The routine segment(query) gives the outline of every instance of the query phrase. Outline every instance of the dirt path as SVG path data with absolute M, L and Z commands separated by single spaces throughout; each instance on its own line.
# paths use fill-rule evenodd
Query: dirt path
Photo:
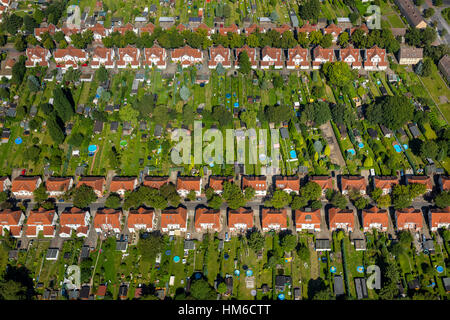
M 346 163 L 343 157 L 336 138 L 332 128 L 331 123 L 330 121 L 329 121 L 321 126 L 320 127 L 321 131 L 324 138 L 330 147 L 330 158 L 332 163 L 334 163 L 338 164 L 341 168 L 346 166 Z
M 311 254 L 310 261 L 311 267 L 310 265 L 311 279 L 316 280 L 319 276 L 319 270 L 318 259 L 316 251 L 312 249 L 311 251 L 310 249 Z M 309 237 L 308 239 L 308 247 L 311 248 L 314 246 L 312 241 Z

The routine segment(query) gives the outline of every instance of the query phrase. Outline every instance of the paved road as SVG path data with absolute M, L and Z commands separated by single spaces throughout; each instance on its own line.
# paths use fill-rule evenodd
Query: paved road
M 445 0 L 443 1 L 443 5 L 439 7 L 433 6 L 432 1 L 433 0 L 425 0 L 424 6 L 423 4 L 420 9 L 422 13 L 424 9 L 430 8 L 434 8 L 435 12 L 435 13 L 431 18 L 427 19 L 425 19 L 429 25 L 432 21 L 437 21 L 437 28 L 439 31 L 443 29 L 447 29 L 447 33 L 444 37 L 440 37 L 438 34 L 438 38 L 442 44 L 443 43 L 449 44 L 450 42 L 450 28 L 448 24 L 442 16 L 441 13 L 442 10 L 450 6 L 450 0 Z

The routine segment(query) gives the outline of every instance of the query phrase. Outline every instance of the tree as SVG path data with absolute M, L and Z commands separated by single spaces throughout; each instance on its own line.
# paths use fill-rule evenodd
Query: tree
M 21 27 L 23 23 L 23 19 L 22 17 L 15 14 L 13 14 L 4 18 L 4 26 L 7 32 L 12 35 L 16 35 L 18 31 Z
M 52 39 L 50 37 L 46 39 L 43 42 L 43 44 L 44 48 L 48 49 L 48 50 L 56 48 L 55 47 L 55 45 Z
M 12 77 L 11 82 L 18 85 L 22 83 L 24 76 L 26 72 L 25 61 L 26 60 L 25 56 L 20 56 L 19 59 L 20 60 L 16 62 L 12 68 Z
M 222 205 L 223 201 L 222 197 L 218 195 L 213 195 L 211 199 L 208 200 L 208 206 L 214 209 L 220 209 L 221 205 Z
M 320 101 L 309 104 L 307 104 L 304 108 L 301 118 L 302 122 L 311 125 L 314 123 L 315 126 L 318 127 L 327 122 L 331 119 L 331 112 L 328 103 Z
M 27 46 L 27 44 L 24 37 L 17 35 L 14 44 L 14 48 L 18 51 L 22 52 L 26 50 Z
M 224 200 L 226 201 L 229 208 L 233 209 L 233 210 L 243 206 L 246 204 L 246 199 L 244 195 L 238 185 L 225 181 L 223 185 L 223 191 L 222 195 Z
M 34 29 L 38 27 L 39 26 L 35 19 L 31 16 L 29 15 L 25 15 L 23 18 L 24 29 L 30 33 L 33 33 Z
M 185 101 L 187 101 L 189 99 L 190 95 L 190 91 L 187 86 L 183 85 L 180 90 L 180 97 Z
M 219 293 L 223 295 L 224 294 L 227 292 L 227 287 L 225 283 L 226 282 L 221 282 L 218 286 L 217 290 Z
M 250 73 L 251 69 L 251 64 L 248 54 L 245 50 L 244 50 L 240 52 L 238 58 L 239 72 L 243 74 L 247 75 Z
M 369 199 L 368 199 L 364 197 L 359 197 L 355 202 L 355 206 L 356 208 L 362 210 L 360 209 L 365 209 L 369 204 Z
M 332 205 L 337 207 L 344 210 L 347 205 L 347 198 L 339 192 L 338 191 L 334 191 L 332 196 L 330 200 L 330 202 Z
M 256 253 L 258 253 L 264 246 L 265 241 L 264 237 L 260 232 L 255 230 L 255 231 L 252 232 L 248 234 L 247 238 L 249 247 Z
M 346 62 L 342 61 L 338 61 L 336 62 L 326 62 L 323 66 L 323 71 L 327 78 L 330 84 L 340 87 L 344 87 L 350 83 L 355 79 L 355 74 Z
M 275 190 L 270 201 L 270 205 L 275 208 L 280 209 L 278 208 L 283 208 L 288 205 L 291 201 L 292 197 L 287 193 L 280 189 L 276 189 L 278 190 Z
M 330 34 L 326 34 L 321 38 L 320 42 L 320 46 L 322 46 L 324 48 L 329 48 L 332 44 L 333 40 L 333 36 Z
M 428 8 L 424 10 L 423 13 L 423 17 L 427 19 L 428 18 L 432 17 L 434 15 L 435 11 L 433 8 Z
M 47 118 L 47 127 L 49 134 L 56 145 L 58 145 L 62 144 L 65 138 L 64 134 L 61 128 L 61 127 L 57 121 L 56 116 L 53 114 Z
M 84 140 L 84 135 L 78 132 L 76 133 L 72 133 L 70 137 L 69 137 L 67 141 L 68 143 L 69 144 L 75 147 L 80 147 Z
M 116 193 L 111 193 L 108 197 L 105 202 L 105 206 L 108 208 L 118 209 L 121 205 L 121 200 L 120 196 Z
M 359 18 L 359 14 L 358 11 L 354 11 L 349 14 L 349 18 L 352 24 L 355 25 L 357 24 Z
M 281 246 L 285 252 L 289 252 L 293 251 L 296 247 L 298 242 L 297 243 L 297 238 L 295 235 L 291 234 L 286 234 L 282 237 L 281 242 Z
M 326 289 L 316 292 L 313 298 L 313 300 L 334 300 L 336 299 L 329 288 L 326 288 Z
M 233 117 L 231 113 L 224 105 L 219 105 L 221 106 L 216 106 L 213 108 L 212 117 L 215 121 L 218 121 L 221 127 L 225 127 L 226 126 L 232 122 L 232 117 Z
M 155 233 L 151 233 L 148 237 L 144 238 L 141 237 L 138 242 L 137 247 L 139 251 L 139 252 L 142 256 L 142 259 L 147 262 L 153 262 L 155 259 L 157 254 L 161 252 L 163 248 L 164 244 L 164 242 L 163 238 L 159 235 Z
M 53 105 L 58 115 L 64 123 L 70 120 L 74 113 L 73 108 L 64 91 L 59 87 L 58 87 L 53 90 L 54 101 Z
M 21 300 L 25 299 L 26 295 L 27 288 L 19 282 L 17 282 L 13 280 L 4 280 L 0 281 L 0 300 Z
M 36 163 L 38 162 L 41 151 L 41 150 L 38 146 L 34 145 L 25 150 L 24 153 L 24 160 L 26 161 L 30 161 L 34 163 Z
M 119 116 L 122 121 L 128 122 L 132 122 L 132 123 L 136 121 L 139 115 L 139 111 L 135 109 L 130 105 L 132 104 L 128 104 L 119 109 Z
M 246 201 L 249 201 L 253 199 L 255 195 L 255 189 L 252 187 L 246 187 L 244 191 L 244 197 Z
M 28 89 L 32 92 L 36 92 L 40 91 L 41 87 L 41 85 L 38 78 L 37 77 L 33 75 L 29 75 L 27 79 L 27 85 Z
M 242 112 L 241 112 L 239 116 L 240 120 L 244 122 L 247 126 L 247 128 L 256 128 L 256 122 L 257 112 L 253 110 L 247 110 Z
M 44 184 L 40 184 L 40 186 L 33 191 L 33 195 L 34 201 L 38 203 L 39 204 L 47 200 L 48 196 Z
M 294 196 L 292 201 L 291 204 L 291 209 L 293 210 L 297 210 L 306 207 L 308 203 L 308 199 L 302 196 Z
M 443 4 L 443 0 L 434 0 L 433 3 L 434 6 L 441 6 Z
M 349 40 L 349 34 L 346 32 L 344 32 L 340 34 L 338 40 L 339 45 L 344 48 L 347 47 Z
M 322 190 L 320 186 L 316 183 L 311 181 L 305 184 L 305 185 L 300 191 L 301 196 L 309 200 L 316 200 L 320 198 L 322 194 Z
M 382 123 L 392 130 L 396 130 L 402 127 L 406 122 L 411 120 L 413 116 L 414 107 L 410 101 L 407 97 L 402 95 L 403 96 L 387 96 L 383 98 L 380 102 L 371 104 L 367 107 L 366 114 L 368 121 L 374 124 L 378 124 Z
M 422 143 L 420 149 L 420 156 L 423 158 L 429 158 L 436 159 L 439 152 L 440 151 L 439 148 L 438 144 L 433 140 L 429 140 L 425 143 Z
M 108 71 L 104 66 L 102 63 L 96 72 L 96 76 L 97 80 L 99 83 L 103 83 L 107 81 L 109 77 L 108 72 Z
M 317 20 L 319 16 L 320 12 L 320 4 L 319 0 L 306 0 L 299 8 L 299 16 L 304 20 Z
M 196 197 L 196 194 L 194 190 L 192 190 L 188 193 L 187 198 L 188 199 L 191 201 L 194 201 Z
M 382 195 L 384 196 L 380 196 L 377 201 L 377 205 L 382 208 L 388 208 L 391 204 L 391 199 L 390 195 Z
M 408 186 L 400 185 L 395 185 L 392 192 L 394 208 L 397 209 L 402 209 L 410 206 L 412 201 L 409 188 Z
M 190 291 L 190 295 L 194 298 L 198 300 L 212 300 L 216 299 L 216 291 L 209 284 L 206 280 L 202 279 L 197 279 L 199 280 L 194 280 L 191 284 Z M 227 4 L 225 7 L 229 7 Z
M 91 203 L 97 200 L 97 197 L 92 187 L 84 184 L 80 185 L 82 186 L 76 188 L 73 193 L 73 205 L 76 207 L 80 208 L 84 208 L 88 207 Z
M 437 207 L 441 208 L 445 208 L 449 206 L 450 206 L 450 191 L 442 192 L 439 195 L 438 194 L 434 200 Z

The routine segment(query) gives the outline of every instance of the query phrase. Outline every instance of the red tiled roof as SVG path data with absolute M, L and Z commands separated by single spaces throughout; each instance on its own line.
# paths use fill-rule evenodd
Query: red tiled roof
M 261 66 L 266 66 L 274 64 L 274 65 L 278 66 L 283 65 L 282 56 L 283 58 L 283 53 L 281 48 L 275 48 L 266 46 L 262 49 L 261 53 L 262 59 L 260 62 Z M 270 61 L 263 61 L 264 57 L 266 57 L 266 56 L 270 57 L 271 60 L 275 60 L 274 62 Z
M 349 209 L 341 209 L 333 207 L 329 209 L 329 221 L 330 229 L 337 228 L 337 224 L 340 223 L 344 223 L 348 224 L 348 228 L 354 229 L 354 215 L 353 210 Z
M 262 228 L 269 228 L 269 225 L 273 225 L 277 224 L 280 225 L 280 228 L 287 228 L 287 213 L 286 209 L 262 208 L 262 217 L 261 224 Z
M 55 231 L 55 227 L 53 226 L 44 226 L 43 228 L 43 232 L 44 236 L 49 236 L 54 235 Z
M 379 48 L 376 45 L 371 48 L 366 50 L 365 55 L 366 53 L 365 62 L 365 66 L 372 66 L 373 64 L 371 60 L 373 57 L 378 56 L 379 56 L 381 60 L 378 63 L 378 65 L 383 66 L 387 65 L 387 63 L 385 59 L 386 57 L 386 51 L 387 50 Z
M 46 187 L 47 191 L 67 191 L 69 188 L 70 182 L 74 179 L 67 177 L 49 177 L 46 182 Z
M 369 209 L 363 209 L 362 211 L 362 215 L 363 227 L 365 228 L 369 228 L 373 224 L 380 224 L 384 227 L 388 227 L 389 221 L 389 215 L 387 210 L 385 209 L 381 209 L 375 206 Z
M 29 236 L 33 236 L 37 235 L 37 231 L 36 226 L 29 226 L 31 225 L 27 226 L 26 231 L 26 235 Z
M 151 209 L 147 209 L 143 207 L 141 207 L 136 210 L 131 210 L 129 211 L 127 224 L 128 222 L 128 228 L 134 228 L 136 224 L 141 225 L 146 225 L 146 228 L 153 228 L 153 221 L 154 211 Z
M 125 24 L 127 25 L 122 26 L 114 27 L 114 32 L 117 31 L 122 35 L 126 35 L 124 34 L 128 31 L 133 31 L 133 25 L 130 23 Z
M 298 27 L 297 29 L 297 33 L 310 33 L 310 32 L 318 30 L 318 29 L 317 25 L 312 25 L 308 23 L 307 23 L 301 27 Z
M 177 180 L 177 190 L 189 190 L 200 191 L 201 189 L 201 178 L 199 177 L 178 177 Z
M 104 297 L 106 294 L 107 290 L 107 286 L 103 284 L 99 286 L 96 294 L 97 296 Z
M 89 228 L 89 226 L 81 226 L 77 228 L 77 234 L 80 233 L 86 235 L 87 235 Z
M 143 185 L 146 186 L 153 188 L 158 189 L 163 185 L 169 183 L 169 177 L 151 176 L 147 176 L 144 178 Z
M 186 227 L 187 219 L 187 212 L 186 208 L 180 206 L 180 207 L 173 209 L 166 209 L 161 211 L 161 228 L 166 228 L 170 224 L 179 224 L 182 228 Z
M 440 223 L 441 224 L 449 224 L 450 222 L 450 206 L 445 207 L 447 208 L 439 209 L 431 209 L 431 227 L 434 228 L 438 228 Z
M 355 31 L 360 29 L 364 31 L 366 35 L 367 34 L 369 33 L 369 30 L 366 24 L 362 24 L 362 25 L 357 27 L 351 28 L 350 33 L 351 36 Z
M 210 187 L 215 191 L 222 191 L 224 182 L 226 181 L 231 183 L 233 181 L 233 177 L 231 176 L 210 176 L 209 183 L 209 187 Z
M 131 191 L 135 189 L 135 185 L 137 185 L 137 178 L 135 177 L 121 177 L 115 176 L 111 181 L 110 188 L 110 192 L 117 192 L 121 190 Z
M 79 49 L 72 46 L 70 46 L 64 49 L 59 48 L 55 50 L 54 54 L 54 58 L 57 59 L 61 59 L 65 57 L 66 56 L 79 57 L 77 58 L 82 59 L 87 58 L 87 53 L 83 49 Z
M 41 207 L 40 209 L 30 211 L 27 221 L 27 226 L 34 225 L 52 225 L 53 219 L 55 214 L 56 214 L 54 209 L 47 210 Z
M 93 27 L 87 28 L 90 30 L 95 34 L 98 34 L 105 38 L 106 34 L 106 28 L 102 25 L 98 23 L 96 23 Z
M 71 235 L 72 231 L 73 230 L 69 227 L 65 226 L 60 226 L 59 233 L 60 235 L 63 234 Z
M 433 185 L 431 177 L 427 176 L 411 176 L 407 178 L 408 184 L 422 184 L 426 185 L 427 189 L 430 189 L 430 191 L 433 187 Z
M 239 29 L 237 25 L 235 24 L 230 25 L 232 26 L 227 27 L 223 27 L 218 30 L 221 35 L 227 35 L 228 32 L 234 33 L 238 33 Z
M 149 33 L 149 34 L 153 33 L 155 28 L 154 24 L 150 23 L 149 23 L 145 26 L 140 28 L 140 32 L 141 34 L 145 32 Z
M 220 63 L 225 67 L 231 67 L 230 53 L 230 49 L 226 48 L 225 48 L 221 45 L 220 45 L 216 47 L 211 47 L 209 48 L 210 56 L 210 60 L 208 61 L 208 65 L 211 66 L 215 67 Z M 215 59 L 223 59 L 223 61 L 218 61 Z
M 313 51 L 314 60 L 316 60 L 319 58 L 323 60 L 330 61 L 330 62 L 334 61 L 334 50 L 332 49 L 322 48 L 321 46 L 317 46 Z
M 198 229 L 202 229 L 200 224 L 213 224 L 212 228 L 216 230 L 220 229 L 220 210 L 213 209 L 209 208 L 201 207 L 196 209 L 195 216 L 195 228 Z
M 322 189 L 322 190 L 329 189 L 333 189 L 333 184 L 332 177 L 328 176 L 310 176 L 309 179 L 310 182 L 314 182 L 318 184 Z
M 193 29 L 195 33 L 198 30 L 206 30 L 208 34 L 211 34 L 211 30 L 212 32 L 211 28 L 209 28 L 206 24 L 202 23 L 198 26 L 199 27 Z
M 374 184 L 375 188 L 378 188 L 382 190 L 385 189 L 392 189 L 394 185 L 398 184 L 399 182 L 397 177 L 393 176 L 374 176 Z
M 24 191 L 33 192 L 36 188 L 37 181 L 41 178 L 37 176 L 20 176 L 15 179 L 12 182 L 11 190 L 12 192 L 16 192 L 24 190 Z
M 366 190 L 366 182 L 364 177 L 360 176 L 341 176 L 341 185 L 342 191 L 347 190 L 355 189 L 358 190 Z
M 139 63 L 138 54 L 139 56 L 139 49 L 128 45 L 127 47 L 123 48 L 118 48 L 118 59 L 117 64 L 120 65 L 124 65 L 128 62 L 125 62 L 124 57 L 128 56 L 133 60 L 129 63 L 132 65 L 138 65 Z
M 332 24 L 330 25 L 324 29 L 324 34 L 333 34 L 333 32 L 336 36 L 338 35 L 342 32 L 342 28 L 339 27 L 334 24 Z
M 151 48 L 145 48 L 144 51 L 144 64 L 151 66 L 153 64 L 152 60 L 152 56 L 154 61 L 155 57 L 160 59 L 157 63 L 157 66 L 162 66 L 166 64 L 166 50 L 157 45 L 155 45 Z
M 254 224 L 253 219 L 253 210 L 250 208 L 239 207 L 241 208 L 239 208 L 235 210 L 229 210 L 228 217 L 228 226 L 230 227 L 234 227 L 236 223 L 237 224 L 246 224 L 248 229 L 249 229 L 253 228 Z
M 103 189 L 105 182 L 106 182 L 104 177 L 81 177 L 76 186 L 76 188 L 78 188 L 82 185 L 84 184 L 90 186 L 96 191 L 103 193 Z
M 121 210 L 111 209 L 113 208 L 110 208 L 106 209 L 102 209 L 98 210 L 95 216 L 94 221 L 94 228 L 102 228 L 102 225 L 106 224 L 112 226 L 112 228 L 120 228 L 120 219 L 122 215 L 122 214 Z
M 306 209 L 302 209 L 298 210 L 295 210 L 295 222 L 297 227 L 301 227 L 302 224 L 314 224 L 319 226 L 320 228 L 321 218 L 321 213 L 320 209 L 313 210 L 309 211 L 306 211 Z
M 291 31 L 291 27 L 289 25 L 285 24 L 281 25 L 283 26 L 273 28 L 273 30 L 274 30 L 280 33 L 281 36 L 284 32 L 288 31 Z
M 86 211 L 75 207 L 73 207 L 68 210 L 63 211 L 59 216 L 60 220 L 60 224 L 61 226 L 70 225 L 84 225 L 85 223 L 85 215 Z
M 299 176 L 278 176 L 276 177 L 275 178 L 275 184 L 276 188 L 284 190 L 285 189 L 290 189 L 298 192 L 300 188 L 300 180 Z
M 257 191 L 265 191 L 267 188 L 266 177 L 264 176 L 242 176 L 242 189 L 244 189 L 247 187 L 251 187 Z
M 16 236 L 17 237 L 21 235 L 22 230 L 22 226 L 10 226 L 10 233 L 12 236 Z M 0 230 L 0 235 L 1 233 L 1 232 Z M 1 229 L 1 226 L 0 228 Z
M 288 55 L 287 66 L 295 66 L 297 60 L 300 61 L 300 65 L 305 66 L 309 66 L 308 55 L 308 49 L 300 47 L 298 44 L 296 47 L 288 49 Z
M 22 215 L 22 211 L 18 210 L 5 209 L 1 211 L 0 212 L 0 225 L 6 226 L 10 226 L 19 225 L 19 222 Z
M 354 66 L 360 66 L 362 65 L 360 53 L 360 49 L 355 48 L 351 47 L 346 47 L 348 48 L 344 48 L 340 49 L 340 60 L 346 62 L 347 62 L 346 59 L 350 57 L 353 57 L 355 61 L 353 62 L 348 61 L 348 63 Z
M 403 228 L 404 225 L 408 223 L 412 223 L 416 225 L 419 229 L 423 227 L 423 217 L 422 213 L 420 209 L 416 209 L 413 207 L 409 207 L 404 209 L 400 209 L 395 211 L 397 224 L 397 228 Z
M 198 49 L 191 48 L 190 46 L 186 45 L 185 46 L 181 48 L 177 48 L 172 51 L 172 59 L 175 59 L 180 58 L 185 55 L 193 57 L 198 59 L 202 58 L 202 54 L 200 50 Z

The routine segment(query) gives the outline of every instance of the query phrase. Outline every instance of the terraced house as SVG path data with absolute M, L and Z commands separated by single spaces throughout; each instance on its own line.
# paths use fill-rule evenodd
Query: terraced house
M 230 209 L 228 213 L 228 227 L 230 232 L 241 233 L 245 232 L 250 229 L 254 228 L 254 218 L 253 209 L 241 207 L 235 210 Z

